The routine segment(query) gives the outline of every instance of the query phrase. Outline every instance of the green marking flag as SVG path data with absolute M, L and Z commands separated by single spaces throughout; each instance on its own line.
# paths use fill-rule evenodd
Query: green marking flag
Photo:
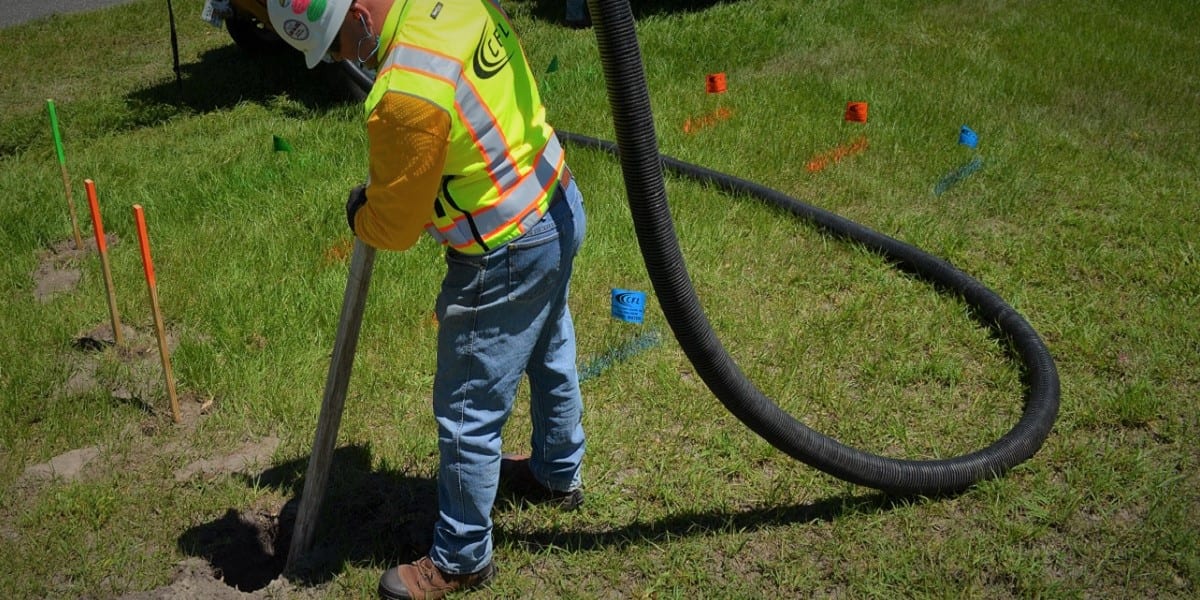
M 58 122 L 55 105 L 52 99 L 47 99 L 47 105 L 49 113 L 54 141 L 58 160 L 61 165 L 65 165 L 65 159 L 63 146 L 60 132 Z
M 550 62 L 548 67 L 545 73 L 552 73 L 556 72 L 559 68 L 559 62 L 557 56 L 554 56 Z
M 277 135 L 273 135 L 273 147 L 275 152 L 291 152 L 293 149 L 291 145 L 285 140 Z

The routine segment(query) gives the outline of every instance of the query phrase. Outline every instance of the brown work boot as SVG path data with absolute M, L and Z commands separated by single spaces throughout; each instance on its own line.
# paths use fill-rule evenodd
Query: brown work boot
M 565 511 L 571 511 L 580 507 L 584 501 L 583 491 L 579 489 L 568 491 L 551 490 L 535 478 L 530 466 L 529 456 L 514 454 L 504 454 L 501 459 L 500 480 L 502 489 L 530 504 L 545 504 L 557 507 Z
M 402 600 L 406 599 L 433 600 L 441 598 L 452 592 L 471 589 L 485 585 L 493 579 L 496 573 L 494 562 L 490 562 L 478 572 L 464 575 L 445 574 L 426 556 L 413 563 L 398 566 L 387 570 L 381 577 L 378 589 L 380 597 L 385 600 Z

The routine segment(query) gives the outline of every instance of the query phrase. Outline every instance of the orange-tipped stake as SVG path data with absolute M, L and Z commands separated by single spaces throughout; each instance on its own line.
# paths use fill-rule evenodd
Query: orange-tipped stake
M 52 99 L 47 99 L 47 106 L 50 118 L 57 158 L 59 163 L 67 200 L 75 245 L 77 250 L 83 250 L 82 238 L 76 217 L 76 213 L 69 176 L 65 164 L 65 155 L 57 117 L 56 109 Z
M 94 182 L 90 178 L 84 181 L 95 236 L 100 259 L 113 331 L 115 344 L 119 346 L 123 345 L 123 336 L 116 302 L 114 286 L 108 259 L 105 235 L 100 213 Z
M 133 210 L 136 222 L 142 260 L 149 291 L 150 302 L 153 314 L 162 364 L 174 422 L 178 424 L 181 420 L 173 372 L 171 367 L 164 324 L 159 307 L 154 270 L 150 252 L 148 236 L 143 207 L 135 204 Z

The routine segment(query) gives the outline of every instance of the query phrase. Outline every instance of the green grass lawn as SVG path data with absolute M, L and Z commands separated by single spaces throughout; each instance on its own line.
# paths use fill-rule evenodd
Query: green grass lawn
M 617 160 L 603 152 L 568 147 L 570 164 L 585 196 L 590 225 L 571 288 L 581 362 L 601 359 L 655 329 L 663 342 L 615 362 L 584 383 L 589 452 L 585 470 L 587 505 L 577 514 L 501 503 L 496 513 L 497 581 L 471 597 L 604 598 L 791 597 L 1195 597 L 1200 590 L 1200 152 L 1200 12 L 1192 2 L 900 2 L 743 0 L 714 3 L 640 2 L 635 12 L 661 149 L 666 155 L 767 185 L 943 257 L 1003 296 L 1039 331 L 1056 359 L 1063 387 L 1059 420 L 1039 454 L 1005 475 L 951 497 L 898 499 L 842 482 L 787 457 L 746 430 L 708 391 L 670 334 L 642 264 Z M 255 597 L 371 598 L 381 569 L 427 550 L 435 508 L 436 439 L 430 404 L 436 325 L 430 317 L 442 269 L 441 250 L 427 238 L 406 253 L 379 254 L 310 579 L 266 586 L 281 564 L 271 544 L 302 486 L 346 278 L 345 193 L 365 176 L 366 142 L 361 111 L 326 68 L 307 73 L 298 54 L 252 58 L 198 19 L 201 0 L 177 0 L 182 87 L 175 85 L 165 3 L 140 0 L 95 13 L 52 17 L 0 30 L 0 280 L 6 298 L 0 319 L 0 596 L 18 598 L 109 598 L 163 589 L 206 564 Z M 893 457 L 927 459 L 969 453 L 1005 434 L 1021 413 L 1022 375 L 1007 346 L 973 319 L 966 304 L 896 270 L 883 259 L 766 206 L 668 175 L 671 209 L 689 272 L 714 328 L 746 374 L 794 417 L 850 445 Z M 555 127 L 610 140 L 614 132 L 593 32 L 561 28 L 554 1 L 504 1 L 522 35 Z M 99 254 L 76 250 L 45 100 L 56 102 L 79 227 L 91 236 L 83 180 L 96 181 L 120 316 L 132 335 L 127 348 L 89 349 L 77 342 L 110 324 Z M 144 206 L 184 421 L 172 424 L 131 208 Z M 648 291 L 647 322 L 638 326 L 609 316 L 612 287 Z M 61 456 L 90 457 L 76 476 L 45 479 L 34 467 Z M 527 449 L 528 412 L 521 399 L 506 432 L 506 450 Z M 847 101 L 869 103 L 867 123 L 843 120 Z M 936 194 L 938 182 L 978 159 L 982 166 Z M 726 93 L 705 94 L 706 74 L 726 73 Z M 956 143 L 964 123 L 980 134 L 977 149 Z M 286 139 L 293 151 L 274 152 L 273 137 Z

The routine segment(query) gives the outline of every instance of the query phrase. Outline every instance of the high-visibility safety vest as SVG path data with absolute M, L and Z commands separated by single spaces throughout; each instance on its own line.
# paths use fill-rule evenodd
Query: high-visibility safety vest
M 396 92 L 422 98 L 444 109 L 451 118 L 449 146 L 439 191 L 426 231 L 440 242 L 466 254 L 482 254 L 520 236 L 546 213 L 565 165 L 564 152 L 551 126 L 545 122 L 545 110 L 525 57 L 506 15 L 494 0 L 396 0 L 385 21 L 377 78 L 364 106 L 369 117 L 386 93 Z

